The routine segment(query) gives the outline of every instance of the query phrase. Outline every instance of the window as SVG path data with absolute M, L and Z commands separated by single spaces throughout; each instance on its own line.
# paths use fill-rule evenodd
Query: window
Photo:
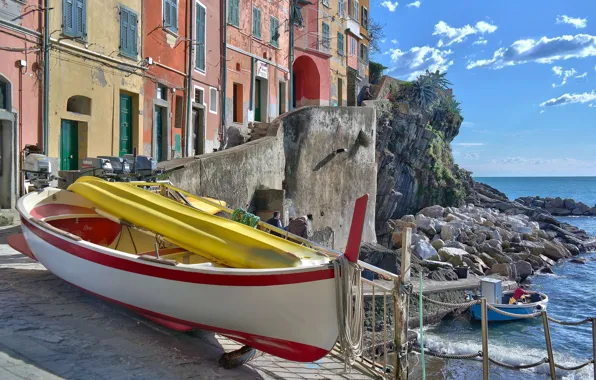
M 178 28 L 178 0 L 163 0 L 163 24 L 164 28 L 173 32 L 177 34 Z
M 354 0 L 353 5 L 353 10 L 352 8 L 353 16 L 354 20 L 357 21 L 359 20 L 359 2 L 356 0 Z
M 194 103 L 203 104 L 203 100 L 204 98 L 203 93 L 203 89 L 197 88 L 195 87 Z
M 362 44 L 360 46 L 360 59 L 362 62 L 367 63 L 368 61 L 368 49 L 366 45 Z
M 330 30 L 329 25 L 323 22 L 322 25 L 323 34 L 322 41 L 322 46 L 328 49 L 330 44 Z
M 63 33 L 68 36 L 75 37 L 86 37 L 86 0 L 63 0 Z
M 196 6 L 196 40 L 195 63 L 195 68 L 201 71 L 205 72 L 206 68 L 205 58 L 206 54 L 206 21 L 205 23 L 206 10 L 203 6 L 197 3 Z
M 239 123 L 243 122 L 243 84 L 234 83 L 233 86 L 233 122 Z
M 260 39 L 261 37 L 261 10 L 258 8 L 254 7 L 253 10 L 253 23 L 252 28 L 253 36 Z
M 239 27 L 240 16 L 239 15 L 239 4 L 240 0 L 229 0 L 228 7 L 228 23 L 229 23 L 237 27 Z
M 339 0 L 338 3 L 338 13 L 341 18 L 345 18 L 344 2 L 343 0 Z
M 356 42 L 355 38 L 348 36 L 350 40 L 350 54 L 351 56 L 355 56 L 356 54 Z
M 322 0 L 322 4 L 328 7 L 329 7 L 329 0 Z
M 344 35 L 340 32 L 338 32 L 337 37 L 337 46 L 338 54 L 342 56 L 344 55 Z
M 87 97 L 83 96 L 76 95 L 71 97 L 67 100 L 67 111 L 86 115 L 91 115 L 91 99 Z
M 183 97 L 181 96 L 176 96 L 175 113 L 175 128 L 182 128 L 183 108 Z
M 0 79 L 0 109 L 8 110 L 9 106 L 9 98 L 8 83 L 5 82 Z
M 361 24 L 364 28 L 368 28 L 368 10 L 363 5 L 362 10 L 362 15 Z
M 157 87 L 157 92 L 156 97 L 161 100 L 167 100 L 167 94 L 168 88 L 160 84 L 158 84 Z
M 138 28 L 138 17 L 136 13 L 126 7 L 120 6 L 120 53 L 135 59 L 138 53 L 137 48 L 137 42 L 138 36 L 137 32 Z
M 279 24 L 278 19 L 272 16 L 270 16 L 270 33 L 271 35 L 270 40 L 270 44 L 276 47 L 279 47 Z
M 218 92 L 216 88 L 211 87 L 210 90 L 210 95 L 209 93 L 210 98 L 209 111 L 212 113 L 217 113 L 218 111 Z

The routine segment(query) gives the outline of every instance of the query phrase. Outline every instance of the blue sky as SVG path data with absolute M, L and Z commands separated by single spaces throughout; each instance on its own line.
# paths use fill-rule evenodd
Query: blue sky
M 426 69 L 447 71 L 456 97 L 462 104 L 465 121 L 452 147 L 456 163 L 480 176 L 596 176 L 596 0 L 491 0 L 420 0 L 390 1 L 372 0 L 371 17 L 385 26 L 385 37 L 381 44 L 382 52 L 370 57 L 390 68 L 385 73 L 403 79 L 412 79 Z

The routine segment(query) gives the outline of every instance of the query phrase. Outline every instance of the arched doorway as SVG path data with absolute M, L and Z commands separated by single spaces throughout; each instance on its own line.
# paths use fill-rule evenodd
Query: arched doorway
M 298 107 L 310 105 L 319 105 L 321 97 L 321 87 L 320 74 L 316 64 L 312 58 L 306 55 L 302 55 L 295 60 L 293 65 L 294 85 L 294 107 Z

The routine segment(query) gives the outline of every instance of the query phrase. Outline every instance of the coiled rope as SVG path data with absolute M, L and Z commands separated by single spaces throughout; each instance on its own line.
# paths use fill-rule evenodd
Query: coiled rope
M 362 343 L 363 329 L 364 309 L 362 303 L 361 273 L 362 269 L 358 264 L 350 262 L 343 254 L 333 261 L 336 284 L 336 304 L 339 334 L 339 343 L 344 359 L 344 369 L 349 373 L 356 358 L 362 355 L 363 349 Z
M 586 318 L 582 320 L 576 321 L 563 321 L 555 319 L 549 316 L 548 315 L 548 320 L 555 323 L 568 326 L 576 326 L 591 322 L 593 318 Z

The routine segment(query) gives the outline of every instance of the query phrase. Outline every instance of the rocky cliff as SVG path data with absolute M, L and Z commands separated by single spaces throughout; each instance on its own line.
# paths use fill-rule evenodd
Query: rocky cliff
M 425 109 L 419 106 L 413 97 L 408 96 L 408 84 L 402 84 L 398 90 L 394 90 L 395 95 L 389 99 L 372 102 L 377 110 L 377 131 L 376 148 L 378 172 L 377 181 L 376 226 L 379 239 L 383 240 L 390 231 L 389 219 L 397 219 L 406 214 L 412 214 L 425 207 L 437 204 L 445 206 L 460 206 L 472 192 L 473 182 L 471 174 L 454 164 L 450 144 L 458 132 L 463 119 L 458 111 L 440 106 Z

